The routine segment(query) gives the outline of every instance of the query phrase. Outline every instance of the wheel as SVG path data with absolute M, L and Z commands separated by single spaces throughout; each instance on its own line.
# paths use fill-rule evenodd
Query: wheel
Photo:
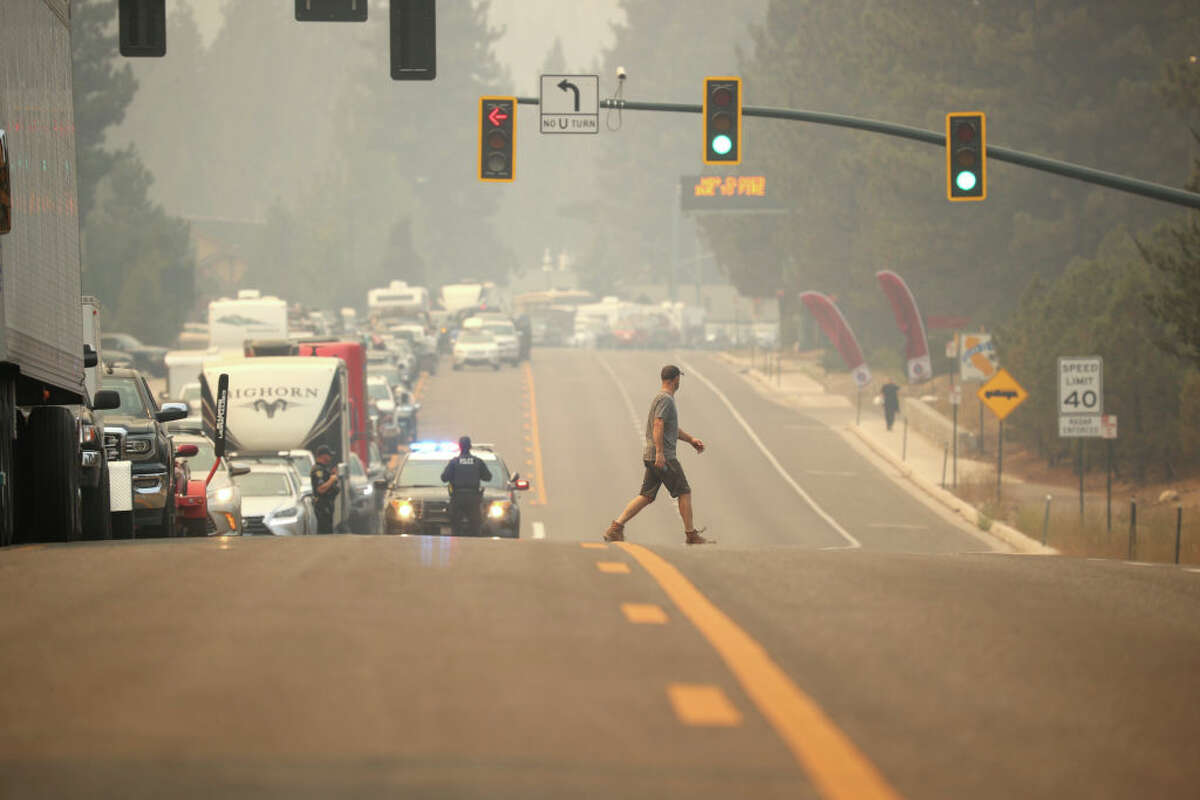
M 134 539 L 134 523 L 132 511 L 124 511 L 111 513 L 111 528 L 113 539 Z
M 23 515 L 27 521 L 26 535 L 56 542 L 76 541 L 82 537 L 80 483 L 80 453 L 76 420 L 70 409 L 59 406 L 38 406 L 31 411 L 22 450 L 27 459 L 26 475 L 29 481 L 23 497 L 29 507 Z
M 0 473 L 9 477 L 0 484 L 0 546 L 7 546 L 13 543 L 15 526 L 14 509 L 14 502 L 16 495 L 13 484 L 15 451 L 14 446 L 15 431 L 13 425 L 17 414 L 15 406 L 15 387 L 10 377 L 0 378 Z
M 109 471 L 106 457 L 102 462 L 98 484 L 95 488 L 83 490 L 82 524 L 84 538 L 90 540 L 107 540 L 113 537 L 109 490 Z
M 175 489 L 173 483 L 169 488 L 166 504 L 163 510 L 162 520 L 158 529 L 154 535 L 161 537 L 177 537 L 181 533 L 177 530 L 176 521 Z

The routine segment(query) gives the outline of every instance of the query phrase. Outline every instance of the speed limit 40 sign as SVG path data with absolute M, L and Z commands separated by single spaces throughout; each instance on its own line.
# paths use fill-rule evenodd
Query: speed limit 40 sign
M 1059 357 L 1057 362 L 1059 379 L 1058 404 L 1058 412 L 1059 416 L 1082 415 L 1101 415 L 1103 411 L 1103 360 L 1099 355 L 1085 357 Z

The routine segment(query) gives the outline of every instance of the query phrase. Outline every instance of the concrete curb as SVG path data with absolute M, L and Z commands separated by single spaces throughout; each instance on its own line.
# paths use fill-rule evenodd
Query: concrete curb
M 979 527 L 981 513 L 969 503 L 914 472 L 912 468 L 886 449 L 879 446 L 857 426 L 851 425 L 842 430 L 833 429 L 844 437 L 851 436 L 861 442 L 875 455 L 890 465 L 915 488 L 954 514 L 981 534 L 997 539 L 1023 554 L 1057 555 L 1060 551 L 1043 545 L 1020 531 L 994 519 L 986 531 Z M 737 369 L 740 375 L 791 407 L 800 409 L 799 405 L 790 401 L 790 395 L 777 388 L 758 372 L 725 353 L 721 352 L 716 355 L 730 366 Z

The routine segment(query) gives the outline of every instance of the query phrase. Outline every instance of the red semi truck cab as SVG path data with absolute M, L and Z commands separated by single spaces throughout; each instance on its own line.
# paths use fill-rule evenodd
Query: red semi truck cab
M 351 433 L 351 448 L 359 457 L 364 466 L 369 463 L 368 453 L 369 441 L 366 384 L 366 353 L 364 345 L 357 341 L 331 340 L 304 340 L 299 343 L 299 356 L 337 357 L 346 365 L 347 377 L 349 413 Z

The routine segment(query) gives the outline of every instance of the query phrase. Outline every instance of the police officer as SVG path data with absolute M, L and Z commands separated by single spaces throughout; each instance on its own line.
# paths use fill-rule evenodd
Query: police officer
M 480 536 L 482 524 L 482 482 L 490 481 L 492 476 L 485 463 L 470 453 L 471 441 L 470 436 L 462 436 L 459 441 L 460 454 L 446 465 L 441 475 L 442 482 L 448 484 L 451 492 L 450 517 L 452 530 L 457 534 Z M 465 519 L 466 527 L 461 527 Z
M 320 445 L 316 451 L 316 463 L 310 473 L 312 484 L 314 508 L 318 523 L 318 534 L 332 534 L 335 505 L 339 490 L 337 466 L 332 465 L 332 450 L 326 445 Z

